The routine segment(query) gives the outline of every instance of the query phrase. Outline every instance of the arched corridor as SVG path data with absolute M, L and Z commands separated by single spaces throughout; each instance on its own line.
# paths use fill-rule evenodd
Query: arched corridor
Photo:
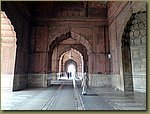
M 147 78 L 146 60 L 147 55 L 146 51 L 147 43 L 147 19 L 146 15 L 147 11 L 146 6 L 146 2 L 142 1 L 61 1 L 48 1 L 16 2 L 2 1 L 1 4 L 1 80 L 2 110 L 146 110 Z M 86 73 L 87 79 L 87 95 L 82 95 L 83 81 Z M 16 98 L 18 102 L 14 102 Z

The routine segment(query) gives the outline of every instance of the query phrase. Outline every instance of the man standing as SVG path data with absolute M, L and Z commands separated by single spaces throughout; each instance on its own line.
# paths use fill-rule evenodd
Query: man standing
M 85 95 L 87 94 L 88 82 L 88 77 L 86 71 L 83 76 L 82 81 L 81 88 L 82 86 L 82 94 Z

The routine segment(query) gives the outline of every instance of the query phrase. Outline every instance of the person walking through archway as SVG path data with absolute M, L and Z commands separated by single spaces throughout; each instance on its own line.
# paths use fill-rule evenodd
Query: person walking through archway
M 82 89 L 82 93 L 83 95 L 87 95 L 88 82 L 89 80 L 86 72 L 85 72 L 82 78 L 82 84 L 81 85 Z

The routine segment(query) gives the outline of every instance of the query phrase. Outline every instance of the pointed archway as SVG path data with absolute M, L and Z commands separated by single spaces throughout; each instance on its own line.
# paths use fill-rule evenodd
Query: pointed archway
M 146 91 L 146 12 L 140 12 L 136 13 L 133 13 L 126 26 L 124 30 L 124 33 L 122 37 L 122 55 L 123 69 L 124 85 L 124 89 L 129 91 L 137 91 L 141 92 L 142 91 Z M 140 86 L 139 84 L 140 82 Z
M 79 42 L 84 46 L 85 46 L 87 50 L 87 54 L 89 55 L 92 51 L 91 50 L 91 46 L 88 40 L 86 40 L 86 38 L 78 34 L 71 31 L 68 32 L 63 34 L 62 34 L 59 36 L 55 38 L 50 42 L 49 47 L 49 51 L 52 52 L 52 51 L 58 43 L 69 38 L 71 38 Z
M 14 70 L 15 65 L 16 51 L 16 34 L 14 30 L 14 28 L 10 21 L 5 13 L 6 12 L 1 11 L 1 89 L 7 90 L 11 92 L 13 90 L 13 86 Z
M 63 53 L 59 58 L 59 73 L 63 75 L 64 76 L 67 72 L 67 68 L 68 64 L 65 63 L 69 63 L 66 61 L 69 61 L 70 64 L 70 61 L 75 61 L 71 63 L 77 63 L 75 64 L 74 64 L 76 71 L 76 76 L 81 77 L 83 76 L 83 73 L 85 69 L 84 67 L 86 63 L 84 62 L 84 58 L 82 54 L 77 50 L 73 48 L 70 49 L 70 50 Z
M 62 34 L 59 36 L 55 38 L 50 42 L 48 54 L 49 58 L 48 56 L 48 64 L 49 62 L 48 67 L 48 72 L 51 73 L 52 72 L 51 68 L 52 70 L 52 56 L 54 48 L 61 42 L 65 40 L 70 38 L 78 42 L 85 47 L 87 51 L 87 55 L 91 54 L 92 50 L 91 52 L 91 46 L 88 40 L 86 40 L 86 38 L 78 34 L 71 31 L 68 32 L 63 34 Z
M 64 64 L 65 69 L 64 67 L 64 69 L 67 74 L 69 73 L 69 77 L 67 78 L 72 78 L 74 76 L 75 78 L 77 71 L 77 66 L 78 66 L 77 62 L 71 59 L 68 59 Z

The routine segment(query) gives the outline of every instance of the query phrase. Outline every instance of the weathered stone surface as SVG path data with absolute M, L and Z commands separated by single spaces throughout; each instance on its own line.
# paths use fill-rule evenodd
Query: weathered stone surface
M 48 86 L 47 83 L 47 74 L 39 74 L 33 73 L 35 74 L 28 74 L 28 86 L 31 87 L 47 87 Z
M 111 85 L 111 79 L 110 75 L 100 74 L 89 74 L 90 79 L 89 84 L 90 86 L 95 87 L 110 87 Z
M 13 81 L 14 79 L 13 84 L 13 91 L 20 90 L 21 90 L 27 87 L 28 77 L 28 75 L 26 74 L 15 74 L 14 77 Z

